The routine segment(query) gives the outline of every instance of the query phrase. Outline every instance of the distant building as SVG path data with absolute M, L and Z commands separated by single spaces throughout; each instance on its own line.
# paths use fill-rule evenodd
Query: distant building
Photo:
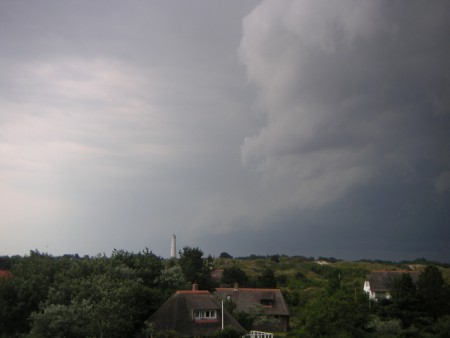
M 391 296 L 389 292 L 392 286 L 392 282 L 396 279 L 400 278 L 404 274 L 406 273 L 410 275 L 414 284 L 416 284 L 420 273 L 416 271 L 372 271 L 366 278 L 364 285 L 364 292 L 369 295 L 369 299 L 378 300 L 387 299 L 391 299 Z
M 269 289 L 247 288 L 239 288 L 236 284 L 236 288 L 217 288 L 215 292 L 216 297 L 223 299 L 230 300 L 235 304 L 238 311 L 249 312 L 256 307 L 260 307 L 263 311 L 265 315 L 279 319 L 279 324 L 278 331 L 287 331 L 289 327 L 290 310 L 284 298 L 280 289 Z M 268 329 L 263 327 L 254 327 L 254 329 Z
M 175 258 L 177 257 L 176 252 L 176 238 L 175 233 L 172 237 L 171 243 L 171 247 L 170 258 Z
M 178 291 L 165 302 L 149 319 L 154 324 L 156 331 L 172 330 L 176 331 L 179 337 L 204 337 L 213 336 L 218 330 L 222 328 L 222 306 L 217 300 L 209 291 L 197 290 L 198 288 L 194 283 L 192 291 Z M 223 318 L 223 326 L 232 328 L 239 332 L 245 333 L 245 329 L 224 309 Z

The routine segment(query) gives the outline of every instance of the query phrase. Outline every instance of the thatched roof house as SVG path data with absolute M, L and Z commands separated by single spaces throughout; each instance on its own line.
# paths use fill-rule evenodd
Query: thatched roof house
M 177 332 L 180 337 L 206 337 L 211 336 L 222 327 L 222 312 L 221 305 L 210 292 L 201 290 L 193 290 L 191 291 L 178 291 L 165 302 L 148 320 L 154 323 L 156 331 L 165 330 L 173 330 Z M 245 334 L 245 329 L 224 309 L 223 319 L 224 321 L 224 327 L 230 327 Z
M 364 291 L 368 294 L 370 299 L 390 299 L 391 297 L 389 292 L 391 288 L 393 281 L 401 277 L 405 273 L 410 275 L 413 283 L 416 284 L 419 277 L 420 273 L 416 271 L 372 271 L 366 278 L 364 285 Z

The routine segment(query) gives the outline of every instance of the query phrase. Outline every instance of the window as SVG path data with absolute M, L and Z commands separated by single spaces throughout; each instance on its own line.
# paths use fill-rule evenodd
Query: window
M 273 300 L 265 299 L 261 299 L 261 305 L 266 306 L 273 306 Z
M 216 319 L 217 317 L 217 311 L 215 310 L 194 310 L 194 319 L 197 320 L 205 320 Z

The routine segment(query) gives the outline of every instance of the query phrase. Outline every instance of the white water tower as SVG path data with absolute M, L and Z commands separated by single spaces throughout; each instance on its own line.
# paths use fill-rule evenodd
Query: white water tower
M 174 235 L 172 236 L 171 245 L 171 249 L 170 258 L 176 258 L 176 236 Z

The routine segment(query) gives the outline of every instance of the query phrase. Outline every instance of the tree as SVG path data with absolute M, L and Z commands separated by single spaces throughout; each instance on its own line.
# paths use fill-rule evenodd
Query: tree
M 221 252 L 219 256 L 219 258 L 231 259 L 234 257 L 232 256 L 226 252 Z
M 98 337 L 114 337 L 133 336 L 140 331 L 146 318 L 159 307 L 163 300 L 161 292 L 147 286 L 139 275 L 140 269 L 133 269 L 127 266 L 124 261 L 98 256 L 92 259 L 71 262 L 70 265 L 56 274 L 52 286 L 49 290 L 47 299 L 41 302 L 39 310 L 34 312 L 31 317 L 31 336 L 42 337 L 81 337 L 85 336 Z M 130 261 L 134 261 L 134 254 L 130 257 Z
M 29 255 L 20 260 L 16 265 L 12 267 L 12 274 L 13 278 L 4 286 L 10 288 L 9 303 L 6 310 L 7 314 L 6 318 L 11 317 L 12 321 L 5 324 L 10 332 L 7 331 L 4 333 L 13 334 L 29 332 L 29 321 L 28 319 L 32 312 L 38 310 L 39 304 L 46 299 L 50 288 L 54 280 L 56 273 L 62 268 L 66 261 L 57 259 L 45 253 L 41 253 L 37 250 L 32 250 Z M 4 320 L 0 319 L 0 323 Z
M 417 294 L 417 290 L 412 280 L 411 276 L 407 273 L 403 273 L 400 277 L 394 280 L 391 285 L 390 292 L 392 299 L 391 304 L 388 308 L 388 312 L 390 315 L 400 319 L 403 328 L 406 328 L 410 326 L 421 316 L 421 310 L 422 308 L 420 300 Z
M 233 266 L 234 267 L 225 268 L 223 271 L 222 279 L 222 283 L 230 285 L 235 285 L 233 284 L 238 283 L 238 285 L 243 286 L 248 282 L 248 277 L 246 273 L 241 269 L 239 267 Z
M 277 284 L 280 287 L 286 287 L 288 282 L 288 277 L 286 275 L 282 274 L 276 276 Z
M 437 321 L 438 317 L 449 313 L 450 294 L 448 286 L 445 283 L 441 271 L 435 266 L 430 265 L 426 267 L 424 271 L 420 274 L 417 282 L 418 290 L 418 294 L 421 300 L 423 301 L 427 314 L 432 317 L 435 322 Z
M 187 282 L 180 266 L 178 265 L 170 266 L 170 265 L 163 269 L 160 276 L 156 280 L 157 285 L 158 283 L 159 288 L 166 292 L 168 297 L 176 290 L 183 290 L 191 288 L 188 282 Z
M 278 255 L 272 255 L 271 257 L 270 255 L 270 259 L 272 262 L 279 263 L 280 263 L 280 256 Z
M 137 273 L 138 277 L 143 279 L 145 285 L 151 287 L 155 287 L 155 282 L 161 273 L 163 266 L 162 259 L 154 254 L 147 247 L 146 249 L 136 254 L 132 252 L 131 253 L 124 250 L 118 250 L 114 249 L 111 258 L 112 264 L 116 266 L 120 265 L 124 265 L 132 269 Z
M 340 281 L 341 277 L 341 274 L 339 270 L 335 269 L 330 269 L 327 274 L 328 284 L 328 292 L 331 294 L 335 292 L 339 289 L 341 285 Z
M 21 298 L 18 292 L 16 285 L 11 278 L 0 278 L 0 331 L 3 335 L 8 336 L 14 336 L 17 329 L 25 325 L 23 318 L 21 316 L 22 314 L 20 310 L 21 307 L 19 301 L 22 302 Z
M 73 283 L 72 287 L 74 291 L 70 304 L 56 304 L 47 302 L 43 305 L 42 310 L 33 314 L 33 325 L 31 334 L 44 337 L 52 337 L 56 336 L 65 337 L 94 336 L 102 336 L 115 337 L 128 336 L 134 332 L 134 322 L 128 318 L 136 316 L 136 309 L 133 303 L 133 295 L 138 283 L 137 280 L 125 278 L 119 279 L 106 274 L 89 276 Z M 56 299 L 54 296 L 49 299 Z
M 367 296 L 358 293 L 357 297 L 349 291 L 340 290 L 332 295 L 324 292 L 320 294 L 318 298 L 307 304 L 304 310 L 304 326 L 307 336 L 318 337 L 331 337 L 344 336 L 359 337 L 363 336 L 363 331 L 367 324 L 369 316 L 367 305 Z
M 96 331 L 95 323 L 92 323 L 93 304 L 87 301 L 84 301 L 80 303 L 73 303 L 69 305 L 53 304 L 48 305 L 45 309 L 45 312 L 34 312 L 31 317 L 33 324 L 30 334 L 31 337 L 78 337 L 89 336 Z
M 211 290 L 214 286 L 211 275 L 210 266 L 210 262 L 212 259 L 212 257 L 208 257 L 207 259 L 203 259 L 203 251 L 198 248 L 184 247 L 182 251 L 179 251 L 179 264 L 187 281 L 193 283 L 197 283 L 201 289 Z
M 450 315 L 447 315 L 440 317 L 433 326 L 432 329 L 433 333 L 435 337 L 450 338 Z
M 258 279 L 258 284 L 259 282 L 260 287 L 270 288 L 274 288 L 277 286 L 277 282 L 274 271 L 271 269 L 268 268 L 264 270 L 262 274 Z

